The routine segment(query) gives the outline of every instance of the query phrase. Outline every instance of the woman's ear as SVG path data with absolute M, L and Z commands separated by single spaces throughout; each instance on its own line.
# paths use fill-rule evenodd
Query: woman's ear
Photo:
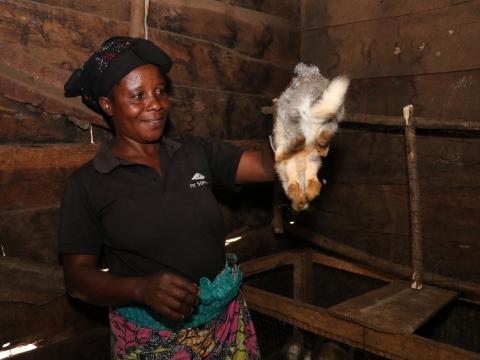
M 108 97 L 102 96 L 100 97 L 99 97 L 98 101 L 102 109 L 107 116 L 112 117 L 113 115 L 113 106 L 112 102 Z

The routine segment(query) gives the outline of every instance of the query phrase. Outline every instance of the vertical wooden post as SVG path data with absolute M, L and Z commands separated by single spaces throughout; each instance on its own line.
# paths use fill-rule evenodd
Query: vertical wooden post
M 313 271 L 312 250 L 307 249 L 294 255 L 293 266 L 293 298 L 302 302 L 313 304 Z M 303 336 L 301 329 L 295 326 L 293 329 L 293 334 L 292 341 L 297 344 L 301 349 L 304 345 Z
M 296 255 L 293 264 L 294 268 L 293 281 L 294 290 L 293 288 L 293 299 L 298 300 L 312 304 L 313 300 L 313 271 L 312 250 L 307 249 Z
M 282 186 L 278 178 L 275 178 L 273 185 L 273 210 L 272 227 L 275 234 L 283 234 L 284 232 L 282 210 Z M 276 105 L 277 99 L 273 99 L 272 103 L 273 105 L 272 109 L 272 113 L 274 121 L 276 121 Z M 272 138 L 270 138 L 271 145 L 273 151 L 275 151 Z M 261 110 L 264 112 L 264 109 Z
M 407 166 L 410 210 L 411 249 L 412 269 L 412 283 L 411 287 L 414 289 L 421 289 L 423 285 L 423 249 L 422 230 L 421 215 L 420 192 L 417 164 L 416 139 L 416 135 L 415 120 L 413 114 L 413 105 L 408 105 L 403 108 L 403 114 L 405 121 L 406 160 Z
M 147 38 L 146 27 L 145 22 L 146 24 L 146 17 L 147 5 L 148 1 L 142 0 L 130 0 L 130 17 L 129 32 L 129 36 L 136 37 Z

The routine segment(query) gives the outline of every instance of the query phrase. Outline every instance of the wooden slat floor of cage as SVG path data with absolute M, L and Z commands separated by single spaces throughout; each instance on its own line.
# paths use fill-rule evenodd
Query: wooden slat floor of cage
M 329 308 L 329 312 L 333 315 L 341 318 L 373 329 L 392 334 L 411 334 L 439 311 L 458 296 L 457 292 L 426 285 L 420 290 L 411 289 L 409 281 L 394 281 L 386 286 L 348 300 Z

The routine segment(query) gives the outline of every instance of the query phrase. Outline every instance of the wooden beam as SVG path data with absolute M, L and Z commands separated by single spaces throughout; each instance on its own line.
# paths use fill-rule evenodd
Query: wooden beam
M 422 221 L 422 214 L 421 197 L 419 182 L 416 140 L 416 120 L 413 115 L 413 106 L 409 105 L 403 108 L 405 123 L 405 138 L 406 158 L 408 178 L 409 200 L 410 210 L 409 214 L 410 220 L 411 259 L 412 269 L 412 289 L 422 290 L 424 273 L 423 268 L 423 244 Z
M 293 265 L 294 266 L 293 271 L 293 298 L 303 302 L 312 303 L 314 295 L 313 290 L 314 283 L 313 278 L 313 267 L 312 256 L 313 250 L 308 249 L 295 255 Z
M 452 0 L 425 0 L 421 1 L 413 0 L 402 0 L 389 3 L 370 1 L 364 2 L 361 7 L 355 8 L 355 11 L 351 11 L 351 0 L 326 0 L 320 2 L 316 0 L 304 0 L 301 2 L 302 18 L 302 31 L 333 26 L 338 26 L 351 23 L 365 22 L 387 18 L 394 18 L 402 16 L 408 16 L 415 13 L 425 13 L 428 17 L 428 12 L 437 9 L 452 6 Z
M 404 150 L 404 136 L 400 134 L 393 134 L 344 128 L 337 133 L 332 142 L 331 151 L 325 161 L 323 169 L 329 183 L 334 185 L 345 184 L 362 184 L 407 185 L 407 177 Z M 422 187 L 431 192 L 436 188 L 440 187 L 452 189 L 457 188 L 480 188 L 480 183 L 477 179 L 480 175 L 480 166 L 476 166 L 477 160 L 476 154 L 480 151 L 480 140 L 473 138 L 450 137 L 424 136 L 417 134 L 418 165 L 421 170 L 420 177 L 420 183 Z
M 400 77 L 394 76 L 378 78 L 370 78 L 352 79 L 346 102 L 346 107 L 350 113 L 374 114 L 400 116 L 400 109 L 406 104 L 414 101 L 416 106 L 416 116 L 431 119 L 458 119 L 458 124 L 465 122 L 473 124 L 480 122 L 480 102 L 471 101 L 480 91 L 480 69 L 443 73 L 410 75 Z
M 100 325 L 103 329 L 107 329 L 107 308 L 90 305 L 72 299 L 65 296 L 61 296 L 41 306 L 21 303 L 4 302 L 0 303 L 0 341 L 1 344 L 10 343 L 9 347 L 6 347 L 0 350 L 7 350 L 26 343 L 38 343 L 39 346 L 46 345 L 70 338 L 74 338 L 81 333 L 90 329 L 96 328 Z
M 386 333 L 395 334 L 412 334 L 441 310 L 458 297 L 458 293 L 452 291 L 426 285 L 420 290 L 411 287 L 411 283 L 406 281 L 396 280 L 390 284 L 337 304 L 329 308 L 329 312 L 342 318 Z
M 146 21 L 146 7 L 145 0 L 130 0 L 130 15 L 129 32 L 129 36 L 134 37 L 147 38 L 145 21 Z
M 38 348 L 32 351 L 20 354 L 15 356 L 15 360 L 62 360 L 66 359 L 73 360 L 96 359 L 109 359 L 111 354 L 110 347 L 110 341 L 111 333 L 107 326 L 101 327 L 97 326 L 83 331 L 67 331 L 61 336 L 56 336 L 55 338 L 43 339 Z
M 416 127 L 422 129 L 452 130 L 475 131 L 480 131 L 480 123 L 472 122 L 468 122 L 462 119 L 448 118 L 436 118 L 415 116 L 416 123 Z M 404 121 L 401 116 L 391 116 L 371 114 L 353 113 L 348 113 L 344 121 L 346 123 L 371 125 L 388 126 L 403 127 Z
M 0 302 L 16 302 L 32 304 L 43 304 L 65 294 L 63 279 L 63 273 L 60 267 L 21 259 L 4 256 L 0 256 Z
M 478 354 L 415 335 L 397 335 L 384 333 L 373 329 L 338 318 L 330 314 L 328 310 L 261 290 L 244 284 L 242 292 L 251 309 L 324 337 L 350 345 L 354 347 L 366 350 L 387 358 L 398 359 L 412 359 L 412 356 L 419 359 L 466 360 L 478 359 Z
M 102 18 L 98 16 L 34 2 L 5 0 L 0 3 L 0 39 L 9 44 L 22 44 L 26 50 L 34 52 L 40 60 L 60 68 L 79 68 L 88 56 L 111 34 L 128 34 L 128 22 Z M 270 96 L 276 96 L 286 85 L 291 78 L 290 67 L 279 66 L 265 60 L 239 54 L 227 48 L 173 32 L 151 29 L 149 36 L 152 41 L 160 45 L 171 57 L 175 65 L 172 69 L 171 76 L 177 84 L 231 92 Z M 87 28 L 89 31 L 82 33 L 77 30 Z M 28 27 L 33 21 L 36 27 Z M 50 52 L 51 47 L 56 49 L 55 53 Z
M 365 266 L 361 264 L 345 260 L 325 254 L 321 252 L 317 251 L 312 251 L 312 262 L 337 269 L 376 279 L 382 280 L 388 282 L 392 281 L 396 278 L 388 273 L 376 270 L 370 267 Z
M 294 19 L 294 12 L 289 13 L 287 18 L 270 14 L 262 10 L 265 0 L 254 9 L 242 6 L 253 3 L 249 0 L 243 4 L 237 4 L 233 1 L 199 0 L 194 1 L 172 0 L 150 0 L 148 22 L 149 28 L 180 34 L 224 47 L 232 50 L 239 54 L 265 60 L 283 66 L 292 66 L 298 61 L 299 53 L 299 36 Z M 117 0 L 113 3 L 95 0 L 37 0 L 37 2 L 79 11 L 115 20 L 129 21 L 131 13 L 129 0 Z M 295 8 L 294 0 L 284 0 L 291 8 Z M 143 27 L 143 18 L 140 14 L 138 26 Z M 143 12 L 143 4 L 140 0 L 139 11 Z M 139 28 L 141 32 L 138 36 L 143 37 L 143 29 Z M 209 19 L 207 24 L 204 19 Z
M 63 91 L 39 80 L 34 79 L 8 66 L 0 66 L 0 92 L 5 97 L 9 99 L 33 105 L 52 115 L 59 114 L 67 114 L 82 128 L 87 129 L 90 122 L 105 127 L 105 123 L 99 115 L 88 110 L 81 102 L 79 98 L 64 98 Z
M 479 51 L 473 40 L 479 31 L 480 5 L 477 1 L 465 1 L 425 12 L 420 11 L 402 16 L 388 17 L 370 21 L 357 21 L 337 26 L 316 29 L 302 32 L 301 61 L 318 65 L 324 74 L 330 76 L 346 72 L 353 78 L 362 78 L 441 73 L 477 69 Z
M 249 276 L 266 271 L 279 267 L 293 264 L 295 260 L 296 252 L 288 251 L 264 257 L 260 259 L 255 259 L 240 263 L 240 267 L 245 277 Z
M 291 225 L 286 227 L 287 234 L 302 239 L 322 248 L 347 257 L 354 260 L 381 270 L 395 275 L 403 279 L 410 277 L 411 271 L 409 267 L 391 262 L 364 252 L 310 231 L 297 225 Z M 464 296 L 473 300 L 480 300 L 480 284 L 463 281 L 427 272 L 424 275 L 424 281 L 429 284 L 443 288 L 458 291 L 464 294 Z
M 416 123 L 416 127 L 422 129 L 453 130 L 480 131 L 480 123 L 474 122 L 468 122 L 462 119 L 425 117 L 415 116 Z M 361 113 L 347 113 L 346 117 L 341 123 L 345 123 L 371 125 L 384 126 L 403 127 L 404 123 L 402 116 L 395 116 Z M 269 115 L 273 114 L 273 106 L 265 106 L 261 108 L 262 114 Z

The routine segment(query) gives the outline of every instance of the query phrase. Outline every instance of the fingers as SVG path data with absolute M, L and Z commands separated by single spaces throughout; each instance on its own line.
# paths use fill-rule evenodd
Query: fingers
M 158 273 L 149 277 L 150 288 L 149 295 L 146 300 L 145 303 L 153 309 L 159 312 L 167 318 L 175 320 L 182 320 L 192 314 L 199 301 L 199 289 L 196 284 L 178 275 L 171 273 Z
M 172 284 L 176 285 L 178 288 L 182 288 L 185 291 L 189 293 L 194 297 L 198 297 L 199 293 L 199 290 L 198 285 L 180 276 L 173 274 L 171 274 L 172 278 Z

